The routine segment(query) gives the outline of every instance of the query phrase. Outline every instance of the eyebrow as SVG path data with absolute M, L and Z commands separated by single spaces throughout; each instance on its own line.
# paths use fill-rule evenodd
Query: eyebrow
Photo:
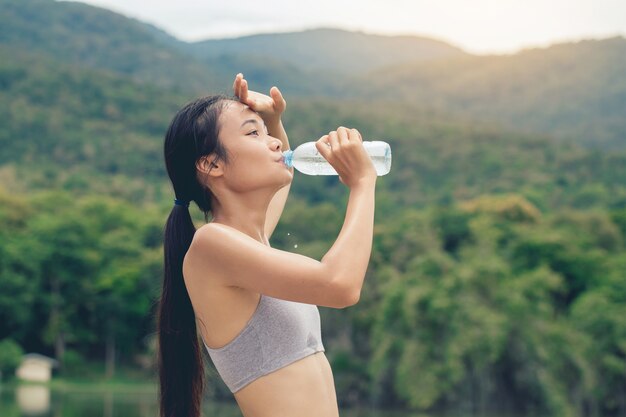
M 243 126 L 250 123 L 251 124 L 258 124 L 258 121 L 255 119 L 249 119 L 245 121 L 244 121 L 240 127 L 244 127 Z

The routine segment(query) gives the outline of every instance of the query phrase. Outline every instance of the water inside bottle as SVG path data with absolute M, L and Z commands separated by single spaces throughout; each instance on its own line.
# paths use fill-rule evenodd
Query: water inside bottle
M 328 171 L 336 172 L 334 168 L 325 160 L 320 161 L 319 156 L 318 158 L 305 156 L 300 158 L 299 162 L 303 165 L 307 166 L 307 170 L 318 172 L 330 172 Z M 372 155 L 371 158 L 377 172 L 383 172 L 387 170 L 388 159 L 383 155 Z
M 301 172 L 310 175 L 337 175 L 336 171 L 315 148 L 315 142 L 308 142 L 297 147 L 295 151 L 285 151 L 285 165 L 292 166 Z M 372 161 L 378 175 L 385 175 L 390 171 L 391 163 L 391 154 L 388 144 L 376 144 L 380 141 L 363 142 Z

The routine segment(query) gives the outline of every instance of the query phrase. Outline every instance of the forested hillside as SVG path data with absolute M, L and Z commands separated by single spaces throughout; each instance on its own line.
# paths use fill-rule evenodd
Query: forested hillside
M 0 5 L 0 44 L 47 57 L 51 57 L 63 63 L 84 66 L 130 76 L 136 81 L 152 83 L 166 87 L 174 86 L 190 91 L 201 88 L 216 88 L 215 74 L 211 69 L 195 60 L 187 54 L 177 51 L 167 40 L 173 38 L 153 27 L 107 10 L 75 2 L 60 2 L 52 0 L 1 0 Z
M 401 101 L 423 104 L 468 118 L 490 121 L 522 131 L 544 132 L 592 146 L 624 150 L 626 139 L 626 38 L 616 37 L 600 41 L 594 40 L 556 45 L 543 49 L 527 50 L 511 56 L 464 57 L 456 59 L 391 67 L 371 73 L 358 81 L 370 87 L 366 93 L 372 98 L 393 97 Z M 346 87 L 345 93 L 355 90 Z
M 219 39 L 196 42 L 182 46 L 196 56 L 208 62 L 235 56 L 245 56 L 259 64 L 268 59 L 283 62 L 290 66 L 310 71 L 321 71 L 331 73 L 339 73 L 350 77 L 387 66 L 415 62 L 426 62 L 449 58 L 466 56 L 465 52 L 444 42 L 416 36 L 382 36 L 327 28 L 288 33 L 275 34 L 253 35 L 230 39 Z
M 429 412 L 444 411 L 583 416 L 624 414 L 626 382 L 626 170 L 625 131 L 617 114 L 626 114 L 620 91 L 623 39 L 557 46 L 507 57 L 464 57 L 397 68 L 350 83 L 352 89 L 310 97 L 304 87 L 292 97 L 290 87 L 282 88 L 289 105 L 283 119 L 293 147 L 317 138 L 340 125 L 359 128 L 366 140 L 385 140 L 392 146 L 392 171 L 377 182 L 374 246 L 359 304 L 344 310 L 320 308 L 324 341 L 342 406 L 367 405 Z M 56 357 L 62 364 L 56 375 L 89 378 L 112 377 L 120 367 L 142 370 L 146 379 L 154 380 L 154 310 L 162 277 L 162 230 L 175 198 L 165 174 L 162 152 L 164 130 L 179 106 L 213 88 L 188 89 L 195 82 L 170 71 L 170 61 L 151 61 L 152 72 L 166 78 L 145 76 L 143 63 L 122 71 L 125 55 L 108 55 L 109 65 L 95 63 L 78 53 L 83 35 L 104 43 L 93 59 L 102 59 L 114 37 L 130 46 L 141 23 L 110 14 L 122 26 L 116 35 L 76 34 L 72 25 L 53 26 L 16 24 L 10 33 L 0 28 L 0 324 L 1 352 L 39 352 Z M 341 230 L 348 190 L 334 177 L 308 177 L 297 172 L 282 219 L 270 240 L 272 247 L 321 259 Z M 208 398 L 232 398 L 209 363 Z M 46 1 L 18 2 L 0 2 L 23 12 L 34 4 L 103 13 L 83 5 L 68 6 Z M 599 145 L 592 149 L 576 144 L 584 141 L 563 126 L 574 123 Z M 414 79 L 390 97 L 392 77 Z M 65 40 L 46 53 L 45 41 L 61 31 Z M 162 34 L 158 48 L 184 48 Z M 197 227 L 205 221 L 193 202 L 190 208 Z M 528 128 L 510 122 L 528 112 Z M 0 371 L 10 374 L 7 354 L 0 358 Z M 218 88 L 228 92 L 233 75 Z M 509 119 L 492 109 L 505 112 L 511 102 Z M 467 78 L 451 82 L 461 72 Z M 486 117 L 473 116 L 482 108 Z
M 78 3 L 47 0 L 3 0 L 0 4 L 0 43 L 73 64 L 132 76 L 133 80 L 169 88 L 173 87 L 193 96 L 209 91 L 222 92 L 229 88 L 234 73 L 241 72 L 263 92 L 276 84 L 292 98 L 324 97 L 333 99 L 394 100 L 467 120 L 480 121 L 528 133 L 547 133 L 556 138 L 596 148 L 625 149 L 626 117 L 626 39 L 619 37 L 560 44 L 504 56 L 473 56 L 441 41 L 415 36 L 379 36 L 333 29 L 321 29 L 290 33 L 255 35 L 232 39 L 221 39 L 190 43 L 182 42 L 153 26 L 100 9 Z
M 521 134 L 467 121 L 454 121 L 440 114 L 402 103 L 290 99 L 285 119 L 293 147 L 318 137 L 342 124 L 358 127 L 366 139 L 388 141 L 393 145 L 394 173 L 380 180 L 382 190 L 393 203 L 389 208 L 426 205 L 476 197 L 481 194 L 515 190 L 542 208 L 551 209 L 567 206 L 585 208 L 621 206 L 626 200 L 626 158 L 624 152 L 587 151 L 575 145 L 554 143 L 550 137 Z M 2 173 L 6 176 L 13 176 L 22 189 L 61 187 L 76 192 L 104 191 L 112 186 L 111 177 L 128 178 L 130 183 L 114 191 L 121 197 L 150 201 L 158 192 L 161 197 L 165 173 L 162 163 L 162 136 L 176 109 L 195 96 L 136 83 L 127 78 L 91 69 L 81 69 L 22 51 L 4 47 L 0 49 L 0 108 L 7 118 L 0 135 Z M 312 203 L 332 198 L 336 203 L 344 188 L 334 177 L 321 178 L 302 176 L 296 179 L 303 187 L 294 189 L 294 193 Z

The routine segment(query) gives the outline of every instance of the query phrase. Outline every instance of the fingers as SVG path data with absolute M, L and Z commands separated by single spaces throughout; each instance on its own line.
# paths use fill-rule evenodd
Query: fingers
M 248 85 L 246 80 L 242 78 L 239 93 L 239 97 L 242 102 L 248 104 Z
M 356 129 L 352 128 L 354 129 L 350 129 L 350 139 L 353 139 L 353 136 L 355 140 L 359 140 L 361 142 L 363 141 L 360 132 Z
M 330 131 L 328 137 L 328 141 L 330 144 L 331 149 L 336 150 L 340 149 L 339 148 L 340 144 L 337 131 Z
M 240 92 L 239 94 L 241 83 L 241 82 L 243 79 L 243 75 L 242 73 L 238 73 L 235 78 L 233 85 L 233 92 L 235 96 L 239 97 Z
M 346 146 L 352 142 L 362 142 L 362 138 L 360 134 L 357 129 L 349 129 L 345 127 L 341 126 L 335 131 L 329 134 L 332 140 L 336 136 L 338 145 L 342 146 Z M 333 145 L 333 142 L 329 142 Z M 333 149 L 338 149 L 337 147 Z
M 318 151 L 332 166 L 338 174 L 340 182 L 349 187 L 359 183 L 364 178 L 368 179 L 376 174 L 371 158 L 369 158 L 363 147 L 362 138 L 360 132 L 355 129 L 351 129 L 341 126 L 336 131 L 332 131 L 320 138 L 316 143 L 316 147 Z
M 342 126 L 337 129 L 337 131 L 338 141 L 341 146 L 344 146 L 348 144 L 349 140 L 348 134 L 349 130 Z
M 320 139 L 316 141 L 315 145 L 318 151 L 327 161 L 330 155 L 331 149 L 328 145 L 329 137 L 329 135 L 325 135 L 320 138 Z
M 250 100 L 247 80 L 244 79 L 242 73 L 238 73 L 233 84 L 233 91 L 235 96 L 239 98 L 241 102 L 248 105 L 252 105 L 254 103 L 249 102 Z
M 286 108 L 286 102 L 282 95 L 282 94 L 279 89 L 275 86 L 273 86 L 270 90 L 270 95 L 273 99 L 276 110 L 280 112 L 284 112 Z

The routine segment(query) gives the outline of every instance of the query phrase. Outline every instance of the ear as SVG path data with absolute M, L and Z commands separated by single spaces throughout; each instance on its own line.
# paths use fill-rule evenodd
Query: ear
M 206 175 L 213 177 L 217 177 L 222 176 L 224 172 L 224 167 L 222 162 L 216 162 L 217 158 L 212 153 L 211 155 L 207 155 L 201 158 L 196 161 L 196 168 L 201 172 Z

